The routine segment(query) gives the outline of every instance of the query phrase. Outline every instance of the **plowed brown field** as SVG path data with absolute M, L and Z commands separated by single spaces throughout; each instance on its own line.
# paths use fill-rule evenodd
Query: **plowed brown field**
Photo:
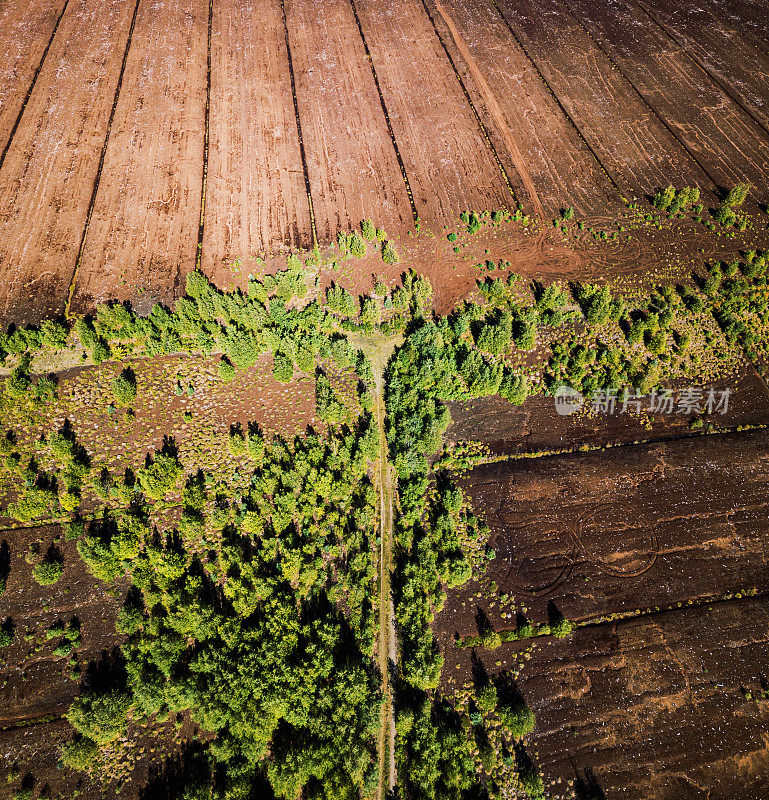
M 310 210 L 302 167 L 297 122 L 294 111 L 289 63 L 285 40 L 274 34 L 283 26 L 280 1 L 254 2 L 250 0 L 239 0 L 226 4 L 215 4 L 212 25 L 210 128 L 202 261 L 205 272 L 215 280 L 218 266 L 234 259 L 269 253 L 282 248 L 310 248 L 312 244 Z M 261 25 L 250 24 L 255 15 L 259 16 Z
M 0 18 L 3 53 L 9 54 L 0 71 L 0 300 L 5 321 L 34 321 L 54 312 L 87 310 L 99 301 L 119 297 L 147 307 L 154 301 L 172 302 L 196 262 L 222 283 L 238 278 L 229 265 L 291 250 L 330 242 L 368 217 L 402 245 L 418 217 L 428 229 L 455 228 L 460 211 L 504 208 L 521 201 L 525 212 L 546 218 L 571 205 L 580 217 L 600 223 L 617 216 L 624 198 L 644 198 L 666 183 L 700 186 L 705 204 L 715 204 L 714 190 L 747 178 L 764 201 L 769 141 L 761 15 L 756 9 L 723 0 L 706 11 L 689 2 L 680 11 L 666 0 L 586 3 L 581 0 L 334 0 L 320 4 L 299 0 L 175 1 L 159 14 L 149 0 L 57 2 L 5 3 Z M 635 264 L 621 267 L 637 272 L 653 265 L 656 253 L 638 250 Z M 454 282 L 446 263 L 420 265 L 445 284 Z M 509 235 L 511 250 L 529 247 L 524 236 Z M 538 247 L 544 272 L 549 270 L 546 248 Z
M 151 2 L 141 0 L 126 65 L 123 86 L 117 105 L 92 216 L 86 236 L 73 297 L 73 309 L 82 311 L 111 297 L 133 299 L 141 292 L 146 292 L 151 300 L 168 302 L 178 296 L 186 275 L 196 264 L 202 185 L 206 95 L 206 69 L 208 5 L 204 0 L 174 0 L 164 5 L 162 15 Z M 131 186 L 129 192 L 115 188 Z

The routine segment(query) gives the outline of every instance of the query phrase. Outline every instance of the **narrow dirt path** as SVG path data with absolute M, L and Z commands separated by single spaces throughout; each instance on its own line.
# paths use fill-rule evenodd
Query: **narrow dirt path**
M 377 799 L 385 800 L 389 791 L 394 790 L 396 782 L 395 745 L 395 723 L 390 682 L 390 662 L 397 663 L 397 647 L 390 579 L 394 529 L 393 522 L 395 483 L 388 457 L 388 450 L 384 427 L 385 415 L 384 384 L 384 373 L 390 357 L 402 339 L 355 335 L 347 335 L 351 345 L 362 350 L 371 363 L 374 380 L 374 411 L 379 431 L 379 452 L 377 476 L 380 498 L 379 604 L 379 628 L 377 658 L 382 678 L 381 688 L 384 701 L 381 708 L 378 742 L 379 780 Z
M 436 8 L 449 29 L 452 37 L 479 89 L 490 113 L 495 122 L 505 144 L 515 168 L 519 174 L 533 205 L 535 216 L 544 219 L 544 209 L 538 196 L 532 179 L 528 172 L 522 155 L 507 126 L 504 115 L 492 91 L 476 63 L 464 39 L 457 29 L 451 17 L 446 11 L 439 0 L 434 0 Z

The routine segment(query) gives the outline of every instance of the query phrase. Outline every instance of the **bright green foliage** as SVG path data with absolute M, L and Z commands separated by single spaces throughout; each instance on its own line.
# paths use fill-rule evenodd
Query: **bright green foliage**
M 231 454 L 235 457 L 239 457 L 246 454 L 247 450 L 247 446 L 246 439 L 242 431 L 239 427 L 234 427 L 230 430 L 228 442 L 228 448 Z
M 95 742 L 87 738 L 79 737 L 65 743 L 62 748 L 62 760 L 65 765 L 71 769 L 79 771 L 86 771 L 93 765 L 99 754 L 99 750 L 98 746 Z
M 219 361 L 219 376 L 222 381 L 229 383 L 236 377 L 236 370 L 230 361 L 224 358 Z
M 136 378 L 133 372 L 130 368 L 125 368 L 112 382 L 112 394 L 120 405 L 128 405 L 136 398 L 137 390 Z
M 377 237 L 377 233 L 376 228 L 372 221 L 365 218 L 361 223 L 361 233 L 364 239 L 370 241 L 374 241 Z
M 66 346 L 68 335 L 67 328 L 59 322 L 48 319 L 42 322 L 40 328 L 40 343 L 43 348 L 56 352 Z
M 497 691 L 493 683 L 488 682 L 478 689 L 476 695 L 478 706 L 480 709 L 487 713 L 491 712 L 496 708 L 498 699 Z
M 63 564 L 58 560 L 45 560 L 35 566 L 32 571 L 33 577 L 38 584 L 45 586 L 51 585 L 59 581 L 63 573 Z
M 33 486 L 26 489 L 22 496 L 8 506 L 8 515 L 21 522 L 27 522 L 42 517 L 51 512 L 57 503 L 57 496 L 52 490 L 45 488 L 38 488 Z
M 272 373 L 276 380 L 285 383 L 292 381 L 294 370 L 294 363 L 292 358 L 286 353 L 281 351 L 277 351 L 274 356 Z
M 661 210 L 667 210 L 675 198 L 676 193 L 675 189 L 671 184 L 664 189 L 658 190 L 655 194 L 652 203 L 655 207 Z
M 54 378 L 47 376 L 41 376 L 35 384 L 34 390 L 36 399 L 41 403 L 46 404 L 50 403 L 56 398 L 56 382 Z
M 376 574 L 372 559 L 377 495 L 366 475 L 371 423 L 361 419 L 355 430 L 324 439 L 314 434 L 288 443 L 278 438 L 262 443 L 263 455 L 241 500 L 242 510 L 229 509 L 217 549 L 202 554 L 172 535 L 161 541 L 150 535 L 146 520 L 136 518 L 143 535 L 124 541 L 135 526 L 130 520 L 105 521 L 90 532 L 81 551 L 100 577 L 111 558 L 115 573 L 125 571 L 132 586 L 117 624 L 124 635 L 125 672 L 103 688 L 86 691 L 74 704 L 68 717 L 82 738 L 68 747 L 65 757 L 72 766 L 94 763 L 92 742 L 106 745 L 125 732 L 127 716 L 140 722 L 186 711 L 212 738 L 207 750 L 211 765 L 221 775 L 222 797 L 247 797 L 263 766 L 277 796 L 297 797 L 313 788 L 320 796 L 358 798 L 361 787 L 374 789 L 380 682 L 372 657 L 377 624 L 371 602 Z M 207 493 L 203 476 L 190 477 L 182 495 L 185 514 L 205 514 Z
M 461 800 L 467 796 L 465 792 L 477 783 L 471 744 L 463 728 L 461 718 L 445 699 L 432 704 L 426 696 L 413 710 L 408 708 L 408 722 L 399 719 L 402 732 L 404 754 L 409 768 L 403 771 L 407 796 L 416 800 L 433 800 L 438 797 L 447 800 Z
M 323 371 L 319 370 L 316 373 L 315 391 L 316 397 L 316 413 L 319 418 L 325 422 L 334 423 L 339 422 L 343 417 L 345 413 L 345 407 L 338 399 L 333 391 L 329 380 Z
M 350 235 L 349 244 L 350 254 L 354 257 L 360 259 L 364 258 L 366 254 L 366 241 L 356 230 Z
M 127 727 L 127 714 L 133 703 L 131 696 L 126 690 L 113 689 L 103 693 L 84 693 L 77 698 L 67 714 L 68 719 L 78 733 L 99 745 L 105 745 L 117 738 Z
M 528 395 L 528 382 L 525 375 L 517 374 L 509 369 L 505 369 L 503 375 L 502 381 L 499 388 L 499 394 L 513 405 L 522 405 Z
M 749 183 L 742 182 L 735 185 L 728 193 L 726 197 L 723 201 L 722 206 L 733 209 L 742 205 L 747 198 L 751 188 Z
M 609 287 L 592 284 L 578 284 L 575 289 L 575 296 L 581 307 L 587 323 L 594 326 L 604 325 L 614 315 L 617 319 L 619 316 L 613 307 L 613 296 Z
M 31 383 L 29 373 L 29 362 L 28 358 L 22 358 L 20 363 L 6 380 L 5 389 L 6 394 L 12 399 L 17 400 L 23 397 L 27 392 Z
M 476 344 L 479 349 L 492 354 L 502 354 L 510 344 L 512 332 L 512 314 L 508 311 L 498 311 L 487 316 L 481 325 L 476 340 Z
M 137 476 L 140 485 L 146 496 L 153 500 L 161 500 L 175 488 L 182 471 L 181 465 L 176 457 L 158 451 L 150 465 L 139 470 Z

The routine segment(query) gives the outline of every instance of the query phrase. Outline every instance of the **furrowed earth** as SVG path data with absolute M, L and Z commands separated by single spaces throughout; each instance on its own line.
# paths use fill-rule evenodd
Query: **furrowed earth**
M 0 12 L 0 797 L 144 800 L 435 800 L 735 800 L 769 798 L 769 631 L 767 566 L 769 485 L 769 8 L 765 3 L 652 0 L 248 0 L 6 0 Z

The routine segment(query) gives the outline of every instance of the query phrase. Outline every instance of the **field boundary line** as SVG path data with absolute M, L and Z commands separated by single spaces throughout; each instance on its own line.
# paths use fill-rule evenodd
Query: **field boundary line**
M 419 222 L 419 217 L 408 176 L 397 142 L 391 120 L 381 88 L 378 76 L 356 7 L 355 0 L 349 0 L 360 35 L 378 94 L 390 137 L 400 169 L 412 211 L 415 224 Z
M 436 36 L 442 47 L 479 126 L 482 134 L 490 149 L 506 184 L 514 203 L 518 203 L 519 201 L 506 170 L 500 159 L 496 149 L 476 107 L 449 51 L 436 25 L 433 17 L 425 0 L 422 0 L 422 5 L 429 20 Z M 536 203 L 535 198 L 531 201 Z
M 204 133 L 201 196 L 198 234 L 195 258 L 195 268 L 200 269 L 201 265 L 205 223 L 205 208 L 207 184 L 210 135 L 211 76 L 212 72 L 212 34 L 213 12 L 213 0 L 209 0 L 208 7 L 207 42 L 206 94 L 206 99 L 204 117 Z M 179 271 L 177 267 L 176 283 L 179 284 Z
M 40 72 L 57 33 L 62 19 L 68 7 L 69 0 L 65 0 L 64 6 L 58 17 L 48 42 L 41 56 L 40 61 L 34 72 L 23 102 L 17 115 L 15 122 L 10 131 L 8 139 L 0 156 L 0 169 L 2 169 L 6 157 L 36 84 Z
M 300 114 L 296 89 L 295 73 L 289 35 L 285 5 L 285 0 L 280 0 L 284 29 L 290 81 L 300 152 L 302 163 L 305 186 L 308 202 L 311 227 L 312 242 L 314 247 L 318 245 L 318 240 L 309 172 L 302 130 Z
M 689 431 L 665 437 L 656 437 L 625 442 L 609 443 L 598 445 L 578 445 L 560 450 L 525 452 L 506 455 L 502 454 L 479 459 L 474 465 L 459 472 L 470 472 L 475 468 L 492 464 L 499 464 L 525 460 L 533 460 L 578 455 L 622 448 L 637 447 L 714 436 L 736 434 L 745 432 L 765 430 L 769 429 L 769 423 L 736 425 L 728 428 L 711 431 Z
M 574 129 L 600 168 L 622 198 L 625 192 L 609 172 L 599 156 L 580 129 L 557 95 L 538 65 L 529 53 L 518 34 L 514 30 L 510 22 L 499 7 L 497 0 L 491 0 L 492 4 L 520 49 L 533 68 L 567 120 Z
M 741 101 L 732 94 L 727 83 L 723 82 L 712 73 L 689 48 L 668 30 L 667 25 L 663 24 L 640 0 L 631 0 L 663 33 L 670 40 L 709 78 L 728 99 L 749 117 L 754 124 L 761 128 L 765 135 L 769 136 L 769 129 L 759 120 L 753 114 Z
M 78 250 L 77 256 L 71 277 L 65 308 L 65 317 L 70 318 L 70 308 L 75 289 L 76 282 L 85 248 L 88 233 L 95 205 L 114 119 L 124 77 L 125 70 L 130 49 L 139 7 L 140 0 L 136 0 L 126 42 L 111 109 L 107 125 L 105 139 L 102 146 L 97 170 L 87 211 L 85 223 Z
M 631 87 L 633 91 L 647 108 L 659 121 L 708 180 L 716 191 L 722 187 L 704 166 L 665 119 L 662 114 L 655 109 L 644 95 L 629 78 L 610 53 L 601 45 L 596 37 L 587 27 L 569 5 L 566 0 L 559 0 L 567 12 L 577 23 L 591 40 L 597 49 L 606 59 L 627 84 Z

